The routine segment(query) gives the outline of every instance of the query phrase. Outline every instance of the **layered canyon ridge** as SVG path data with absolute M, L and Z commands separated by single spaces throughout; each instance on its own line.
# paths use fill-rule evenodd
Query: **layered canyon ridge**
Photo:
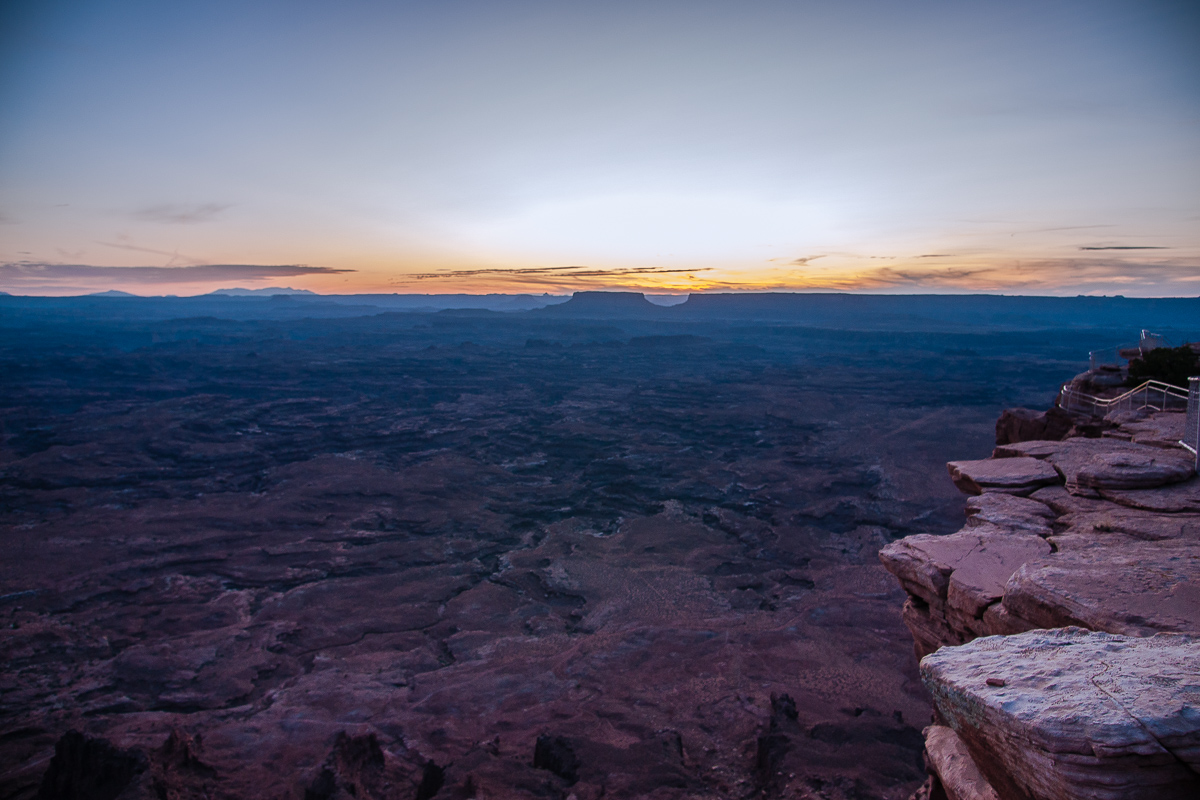
M 914 580 L 902 586 L 878 560 L 881 549 L 1015 528 L 1008 561 L 1088 559 L 1073 537 L 1095 509 L 1071 506 L 1091 472 L 1062 487 L 1055 465 L 1070 462 L 1069 447 L 996 453 L 1027 468 L 1014 500 L 965 500 L 944 465 L 990 459 L 1002 409 L 1051 406 L 1058 385 L 1086 367 L 1087 350 L 1122 343 L 1148 315 L 1179 341 L 1197 335 L 1200 301 L 986 298 L 704 297 L 664 309 L 635 296 L 581 296 L 560 305 L 511 300 L 505 310 L 429 310 L 390 298 L 0 299 L 0 526 L 5 555 L 0 561 L 0 798 L 712 798 L 906 798 L 926 783 L 927 727 L 935 710 L 912 650 L 968 642 L 997 603 L 992 584 L 955 591 L 960 629 L 912 621 L 944 596 Z M 1146 540 L 1109 509 L 1104 535 Z M 1144 633 L 1073 618 L 1064 622 L 1115 635 Z M 958 481 L 989 481 L 991 465 L 960 469 Z M 1036 627 L 1055 627 L 1006 606 L 996 608 Z

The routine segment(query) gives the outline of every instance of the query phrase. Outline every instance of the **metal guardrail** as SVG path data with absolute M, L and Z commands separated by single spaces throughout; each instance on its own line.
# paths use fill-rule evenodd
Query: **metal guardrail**
M 1169 347 L 1171 342 L 1165 337 L 1142 328 L 1138 343 L 1103 349 L 1089 352 L 1089 366 L 1092 371 L 1105 367 L 1120 367 L 1132 357 L 1145 356 L 1148 352 L 1163 347 Z
M 1195 384 L 1187 391 L 1173 385 L 1153 380 L 1149 380 L 1127 392 L 1114 398 L 1101 398 L 1086 394 L 1066 384 L 1062 386 L 1056 404 L 1065 410 L 1084 413 L 1097 417 L 1102 417 L 1114 411 L 1129 411 L 1145 409 L 1157 411 L 1189 409 L 1189 414 L 1198 401 L 1189 401 L 1189 394 L 1196 391 Z
M 1184 436 L 1180 443 L 1186 448 L 1197 454 L 1197 462 L 1200 467 L 1200 377 L 1190 377 L 1187 403 L 1187 415 Z
M 1099 350 L 1089 351 L 1089 362 L 1090 370 L 1095 371 L 1102 367 L 1120 367 L 1123 360 L 1119 354 L 1121 348 L 1113 348 Z

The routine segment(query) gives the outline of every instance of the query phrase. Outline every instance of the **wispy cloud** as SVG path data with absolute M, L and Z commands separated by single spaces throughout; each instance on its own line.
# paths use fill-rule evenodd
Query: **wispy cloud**
M 1163 246 L 1082 246 L 1078 249 L 1082 251 L 1116 251 L 1139 250 L 1154 250 L 1171 249 Z
M 121 242 L 108 242 L 98 241 L 97 244 L 107 247 L 135 252 L 149 253 L 168 257 L 168 261 L 163 266 L 169 268 L 179 262 L 197 266 L 205 264 L 205 260 L 180 254 L 178 250 L 168 251 L 144 247 Z
M 891 290 L 911 291 L 915 290 L 966 291 L 1018 293 L 1043 293 L 1123 291 L 1123 287 L 1135 287 L 1142 293 L 1163 295 L 1185 291 L 1190 283 L 1200 280 L 1200 261 L 1193 259 L 1168 259 L 1150 263 L 1129 261 L 1118 258 L 1057 258 L 1023 260 L 999 259 L 991 262 L 943 267 L 881 267 L 848 275 L 847 284 L 860 290 L 884 291 Z
M 50 287 L 60 285 L 84 284 L 102 286 L 122 285 L 135 287 L 168 284 L 198 284 L 208 282 L 254 281 L 287 277 L 328 275 L 355 272 L 351 270 L 307 265 L 253 265 L 217 264 L 170 267 L 139 267 L 17 262 L 0 264 L 0 287 L 17 289 Z
M 490 276 L 532 276 L 581 279 L 594 278 L 624 278 L 634 276 L 666 274 L 688 274 L 707 271 L 711 268 L 672 269 L 656 267 L 641 267 L 604 269 L 573 265 L 571 266 L 512 268 L 486 268 L 463 270 L 455 270 L 407 275 L 410 280 L 457 279 L 467 277 Z
M 210 221 L 229 208 L 231 204 L 212 203 L 186 204 L 161 204 L 142 208 L 133 212 L 132 216 L 137 220 L 170 224 L 196 224 Z

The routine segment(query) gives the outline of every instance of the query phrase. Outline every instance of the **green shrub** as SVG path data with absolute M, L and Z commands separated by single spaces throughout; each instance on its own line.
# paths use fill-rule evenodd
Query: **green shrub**
M 1150 351 L 1141 357 L 1130 360 L 1128 374 L 1127 385 L 1136 386 L 1147 380 L 1155 380 L 1187 389 L 1189 377 L 1200 375 L 1200 356 L 1186 344 L 1175 348 L 1158 348 Z

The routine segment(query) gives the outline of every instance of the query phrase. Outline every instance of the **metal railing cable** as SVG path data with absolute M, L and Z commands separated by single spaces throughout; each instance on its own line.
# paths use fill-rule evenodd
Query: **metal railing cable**
M 1062 386 L 1056 404 L 1065 410 L 1084 413 L 1101 418 L 1114 411 L 1152 410 L 1156 411 L 1189 409 L 1189 415 L 1197 401 L 1189 402 L 1189 390 L 1158 381 L 1150 380 L 1114 398 L 1102 398 L 1087 394 L 1066 384 Z

